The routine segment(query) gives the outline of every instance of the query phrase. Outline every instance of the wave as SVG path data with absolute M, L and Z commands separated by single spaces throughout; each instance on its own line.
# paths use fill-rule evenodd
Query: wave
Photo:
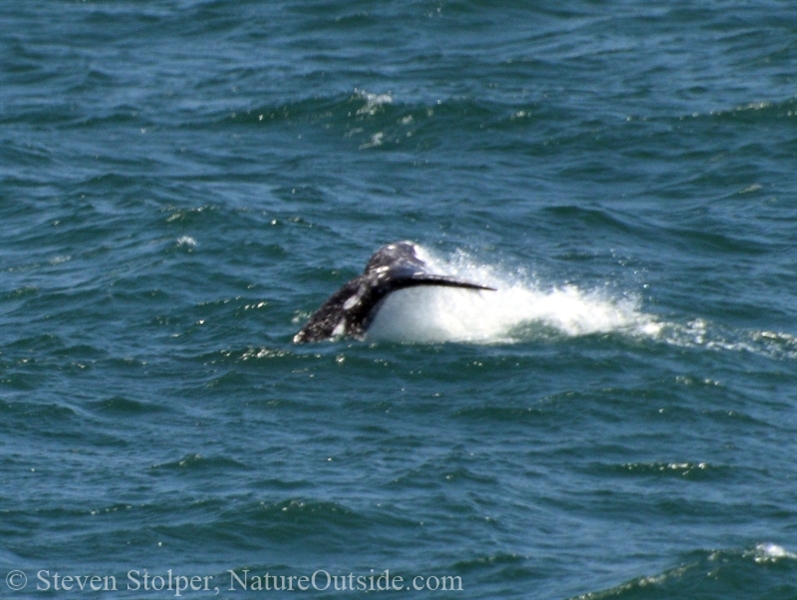
M 739 550 L 697 551 L 690 553 L 680 565 L 658 574 L 638 577 L 613 588 L 581 595 L 571 600 L 595 600 L 637 598 L 643 597 L 667 599 L 672 598 L 697 597 L 710 599 L 747 598 L 794 598 L 797 593 L 794 576 L 797 572 L 797 555 L 774 543 L 764 542 L 750 548 Z

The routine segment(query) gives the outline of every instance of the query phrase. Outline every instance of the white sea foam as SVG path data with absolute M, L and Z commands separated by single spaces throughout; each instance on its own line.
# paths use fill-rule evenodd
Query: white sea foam
M 190 236 L 182 236 L 177 239 L 177 245 L 180 246 L 195 247 L 197 244 L 196 240 Z
M 592 288 L 577 285 L 544 282 L 522 273 L 510 272 L 478 261 L 466 253 L 459 252 L 445 260 L 420 247 L 419 256 L 428 264 L 430 272 L 449 275 L 463 280 L 494 287 L 498 291 L 482 291 L 430 286 L 407 289 L 391 294 L 380 309 L 368 332 L 368 339 L 420 343 L 461 342 L 487 344 L 512 343 L 555 336 L 570 337 L 609 333 L 642 340 L 647 339 L 678 347 L 695 348 L 724 352 L 748 352 L 779 360 L 797 361 L 797 337 L 788 333 L 734 329 L 711 323 L 700 317 L 686 316 L 682 319 L 668 320 L 644 311 L 638 296 L 631 292 L 607 291 L 612 286 Z
M 366 115 L 373 116 L 385 105 L 393 103 L 393 97 L 389 94 L 378 94 L 370 93 L 365 90 L 355 89 L 355 95 L 365 100 L 365 105 L 356 111 L 358 115 Z
M 461 252 L 450 260 L 442 260 L 421 248 L 421 256 L 429 265 L 432 272 L 451 275 L 461 279 L 494 287 L 498 291 L 481 291 L 429 286 L 414 288 L 397 292 L 388 297 L 369 331 L 368 338 L 422 343 L 451 341 L 479 343 L 508 343 L 543 335 L 577 336 L 609 332 L 624 332 L 637 335 L 657 336 L 661 327 L 652 316 L 640 311 L 638 300 L 628 297 L 612 297 L 602 290 L 586 290 L 574 285 L 546 286 L 517 274 L 505 274 L 488 265 L 478 264 Z

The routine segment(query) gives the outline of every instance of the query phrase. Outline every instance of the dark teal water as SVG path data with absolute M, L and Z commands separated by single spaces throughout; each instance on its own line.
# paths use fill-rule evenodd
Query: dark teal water
M 655 3 L 423 1 L 260 2 L 105 1 L 0 3 L 0 594 L 0 598 L 348 597 L 781 600 L 797 598 L 797 12 L 790 1 Z M 294 346 L 290 338 L 325 298 L 360 270 L 376 247 L 402 238 L 419 242 L 438 270 L 496 286 L 498 293 L 401 292 L 388 301 L 369 340 Z M 363 591 L 386 572 L 408 591 Z M 294 591 L 257 590 L 287 584 L 268 575 L 294 578 Z

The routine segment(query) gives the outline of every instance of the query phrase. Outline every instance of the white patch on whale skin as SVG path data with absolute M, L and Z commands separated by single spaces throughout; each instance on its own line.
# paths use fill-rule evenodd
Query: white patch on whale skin
M 361 301 L 362 295 L 360 293 L 353 295 L 347 299 L 343 305 L 343 310 L 348 310 L 355 306 Z
M 346 329 L 346 324 L 345 320 L 341 320 L 336 326 L 333 331 L 332 334 L 333 337 L 337 336 L 341 336 L 345 333 Z

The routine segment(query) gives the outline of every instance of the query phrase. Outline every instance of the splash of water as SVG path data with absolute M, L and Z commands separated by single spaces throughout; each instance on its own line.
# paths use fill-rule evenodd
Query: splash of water
M 425 343 L 433 343 L 451 341 L 477 343 L 510 343 L 552 333 L 568 337 L 611 332 L 623 332 L 635 335 L 657 336 L 662 327 L 652 316 L 640 311 L 638 300 L 628 297 L 614 298 L 600 290 L 584 290 L 574 285 L 546 287 L 517 275 L 502 274 L 489 265 L 479 264 L 462 252 L 451 260 L 442 260 L 421 247 L 419 252 L 432 271 L 495 287 L 497 291 L 478 291 L 428 286 L 399 291 L 389 296 L 381 308 L 368 333 L 369 339 Z
M 710 323 L 699 317 L 687 317 L 676 322 L 664 320 L 641 309 L 641 301 L 635 295 L 611 293 L 605 289 L 587 289 L 571 284 L 550 286 L 521 273 L 508 273 L 488 264 L 480 263 L 462 251 L 445 260 L 419 246 L 419 257 L 429 265 L 430 271 L 493 287 L 498 291 L 478 291 L 430 286 L 407 289 L 391 294 L 380 309 L 368 332 L 368 339 L 418 343 L 458 342 L 484 344 L 503 344 L 555 337 L 571 337 L 609 333 L 637 339 L 647 339 L 678 347 L 697 348 L 720 352 L 747 352 L 776 360 L 797 361 L 797 336 L 784 332 L 744 330 Z
M 686 317 L 680 322 L 667 321 L 641 310 L 641 301 L 635 295 L 611 293 L 604 289 L 585 289 L 573 284 L 552 286 L 520 273 L 508 273 L 490 265 L 478 262 L 462 251 L 445 260 L 419 246 L 419 257 L 427 263 L 431 271 L 497 288 L 496 292 L 437 287 L 419 287 L 396 292 L 387 297 L 368 332 L 368 339 L 418 343 L 460 342 L 482 344 L 503 344 L 555 337 L 572 337 L 603 333 L 610 333 L 638 339 L 647 339 L 683 348 L 699 348 L 716 352 L 748 352 L 776 360 L 797 361 L 797 336 L 782 332 L 739 329 L 710 323 L 699 317 Z

